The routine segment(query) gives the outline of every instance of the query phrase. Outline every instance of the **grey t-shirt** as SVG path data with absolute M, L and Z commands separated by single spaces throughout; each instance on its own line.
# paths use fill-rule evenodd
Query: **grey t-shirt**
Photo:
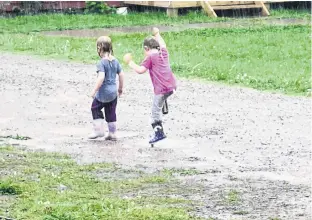
M 117 59 L 110 61 L 106 59 L 102 59 L 98 62 L 97 67 L 97 73 L 100 72 L 104 72 L 105 74 L 105 78 L 102 85 L 99 90 L 96 94 L 96 96 L 95 96 L 97 100 L 103 103 L 107 103 L 112 101 L 117 98 L 117 91 L 116 76 L 122 71 L 121 66 Z

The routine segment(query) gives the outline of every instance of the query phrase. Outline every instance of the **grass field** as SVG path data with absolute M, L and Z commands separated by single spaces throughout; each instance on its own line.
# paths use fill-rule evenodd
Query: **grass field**
M 168 172 L 153 174 L 146 174 L 142 172 L 136 171 L 123 170 L 112 164 L 103 164 L 79 165 L 67 156 L 55 153 L 27 152 L 21 149 L 5 146 L 0 146 L 1 169 L 0 196 L 0 216 L 9 216 L 18 219 L 46 220 L 101 219 L 121 220 L 128 219 L 180 220 L 187 219 L 193 219 L 186 213 L 187 207 L 190 202 L 182 199 L 165 197 L 161 192 L 154 195 L 147 195 L 136 196 L 132 198 L 124 199 L 122 197 L 133 194 L 136 195 L 145 188 L 151 188 L 163 185 L 169 186 L 171 178 Z M 129 178 L 130 173 L 133 177 Z
M 262 90 L 267 90 L 290 94 L 306 95 L 311 90 L 311 68 L 310 64 L 311 52 L 310 41 L 311 25 L 297 25 L 281 27 L 254 25 L 249 28 L 211 29 L 164 33 L 164 37 L 167 42 L 171 58 L 171 62 L 173 70 L 177 76 L 184 77 L 198 78 L 230 84 L 236 84 Z M 95 52 L 95 39 L 86 38 L 82 39 L 66 37 L 52 37 L 44 36 L 37 32 L 44 30 L 51 30 L 104 27 L 135 25 L 204 22 L 212 20 L 200 13 L 193 13 L 177 18 L 168 18 L 162 13 L 151 13 L 147 14 L 131 14 L 127 16 L 106 16 L 104 20 L 101 15 L 46 15 L 19 17 L 12 19 L 0 19 L 0 27 L 3 32 L 0 36 L 0 50 L 5 51 L 23 52 L 50 57 L 89 63 L 95 63 L 98 58 Z M 141 46 L 145 35 L 141 34 L 125 34 L 111 36 L 114 42 L 114 49 L 116 57 L 121 59 L 124 53 L 131 52 L 135 55 L 135 59 L 139 62 L 143 57 Z M 289 10 L 272 10 L 273 17 L 289 17 L 310 18 L 310 14 L 305 11 L 298 12 Z
M 310 26 L 271 27 L 263 26 L 261 27 L 225 29 L 215 29 L 195 30 L 165 33 L 164 37 L 167 42 L 171 57 L 171 65 L 176 75 L 183 77 L 199 78 L 214 81 L 219 81 L 230 84 L 237 84 L 262 90 L 272 90 L 284 93 L 295 94 L 306 94 L 311 87 L 310 44 Z M 41 36 L 40 34 L 13 34 L 7 33 L 0 36 L 0 50 L 5 51 L 27 52 L 33 54 L 88 63 L 95 63 L 98 58 L 95 52 L 95 39 Z M 132 52 L 138 62 L 144 57 L 141 45 L 145 36 L 141 34 L 113 35 L 114 48 L 117 58 L 121 59 L 126 52 Z
M 189 23 L 196 23 L 227 20 L 224 18 L 211 18 L 199 12 L 188 13 L 187 15 L 176 18 L 169 18 L 165 13 L 155 12 L 149 13 L 131 13 L 127 16 L 111 15 L 105 15 L 107 16 L 92 14 L 83 15 L 81 14 L 75 15 L 53 14 L 46 14 L 34 16 L 22 16 L 14 18 L 4 19 L 0 19 L 0 31 L 6 32 L 21 33 L 35 32 L 47 30 L 57 30 L 80 29 L 85 29 L 115 27 L 126 26 L 149 25 L 157 24 L 160 25 L 165 25 Z
M 0 19 L 0 32 L 26 33 L 43 31 L 48 30 L 61 30 L 76 29 L 117 27 L 124 26 L 149 25 L 166 25 L 192 23 L 200 23 L 218 21 L 232 20 L 236 18 L 225 17 L 211 18 L 207 16 L 200 11 L 188 13 L 185 15 L 174 18 L 170 18 L 166 14 L 161 12 L 139 13 L 130 13 L 126 16 L 112 15 L 99 15 L 93 14 L 81 15 L 47 14 L 32 16 L 20 16 L 13 18 L 6 18 Z M 270 10 L 271 15 L 270 18 L 297 18 L 310 19 L 311 17 L 309 10 L 285 10 L 281 9 L 279 10 Z
M 274 10 L 270 10 L 270 17 L 283 18 L 294 18 L 311 19 L 311 11 L 308 9 L 304 10 L 300 10 L 282 9 L 276 9 Z

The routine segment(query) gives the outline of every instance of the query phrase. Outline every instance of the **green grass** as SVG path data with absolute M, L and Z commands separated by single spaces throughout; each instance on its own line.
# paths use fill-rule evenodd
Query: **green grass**
M 48 30 L 64 30 L 73 29 L 100 28 L 143 25 L 151 25 L 155 24 L 160 25 L 183 24 L 188 23 L 206 22 L 226 20 L 226 18 L 211 18 L 199 12 L 191 12 L 186 15 L 175 18 L 169 18 L 165 13 L 157 12 L 152 12 L 150 13 L 131 13 L 127 16 L 113 15 L 98 15 L 94 14 L 80 15 L 49 14 L 45 14 L 33 16 L 20 16 L 13 18 L 8 18 L 0 19 L 0 31 L 5 32 L 21 33 L 36 32 Z
M 231 84 L 235 84 L 262 90 L 275 91 L 288 94 L 306 95 L 311 87 L 311 67 L 310 63 L 311 53 L 310 40 L 311 26 L 307 25 L 279 26 L 262 26 L 257 25 L 249 28 L 188 30 L 180 32 L 170 32 L 162 34 L 168 45 L 171 67 L 177 76 L 189 78 L 197 78 Z M 38 34 L 15 34 L 5 33 L 0 36 L 0 50 L 5 51 L 26 52 L 30 54 L 40 55 L 48 57 L 88 63 L 95 63 L 98 58 L 94 47 L 95 39 L 87 38 L 54 37 L 42 36 Z M 142 42 L 146 35 L 137 33 L 133 34 L 112 35 L 115 54 L 120 60 L 126 52 L 132 52 L 137 62 L 143 59 Z
M 238 203 L 240 200 L 240 196 L 238 191 L 236 190 L 231 190 L 227 193 L 226 197 L 226 201 L 230 204 L 234 204 L 233 205 Z
M 309 19 L 310 21 L 311 17 L 311 11 L 308 9 L 301 9 L 296 10 L 292 9 L 277 9 L 273 10 L 270 10 L 270 15 L 271 17 L 280 18 L 292 18 Z
M 5 136 L 1 136 L 0 134 L 0 138 L 10 139 L 21 140 L 28 140 L 32 138 L 25 136 L 23 136 L 16 134 L 15 136 L 11 135 Z
M 194 168 L 187 169 L 183 169 L 169 168 L 171 169 L 166 169 L 162 170 L 163 173 L 167 175 L 172 176 L 175 174 L 182 176 L 189 176 L 202 174 L 203 172 L 198 170 Z
M 177 24 L 200 23 L 220 21 L 239 19 L 239 17 L 226 17 L 210 18 L 200 11 L 192 11 L 188 13 L 175 18 L 170 18 L 163 12 L 134 13 L 130 13 L 126 16 L 114 15 L 115 14 L 109 15 L 85 14 L 87 15 L 79 14 L 75 15 L 61 14 L 44 14 L 32 16 L 19 16 L 12 18 L 4 18 L 0 19 L 0 32 L 24 33 L 45 31 L 50 30 L 60 30 L 83 29 L 104 28 L 113 27 L 147 25 L 168 25 Z M 267 18 L 304 18 L 309 19 L 311 18 L 311 14 L 309 10 L 291 10 L 280 9 L 276 10 L 270 10 L 271 15 Z
M 123 172 L 111 164 L 105 164 L 79 165 L 68 156 L 55 153 L 29 152 L 19 149 L 15 149 L 11 147 L 4 146 L 0 147 L 1 169 L 1 173 L 0 196 L 15 196 L 8 208 L 10 212 L 6 213 L 0 207 L 0 216 L 6 215 L 18 219 L 47 220 L 100 219 L 110 219 L 114 220 L 123 219 L 127 219 L 131 220 L 138 219 L 142 220 L 147 219 L 163 220 L 186 219 L 192 219 L 187 213 L 188 208 L 185 206 L 189 202 L 182 199 L 166 198 L 155 195 L 151 195 L 145 197 L 122 199 L 123 193 L 131 192 L 135 196 L 141 188 L 150 187 L 154 184 L 160 185 L 165 183 L 169 184 L 169 177 L 143 174 L 135 179 L 114 180 L 104 181 L 97 178 L 94 174 L 102 170 L 108 170 L 113 169 L 115 173 Z
M 21 193 L 21 191 L 20 187 L 11 181 L 3 181 L 5 182 L 0 182 L 0 194 L 3 195 L 17 195 Z

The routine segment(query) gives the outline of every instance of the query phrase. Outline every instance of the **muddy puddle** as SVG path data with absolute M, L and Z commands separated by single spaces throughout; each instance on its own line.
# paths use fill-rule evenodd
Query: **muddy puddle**
M 224 220 L 233 219 L 258 219 L 308 220 L 311 215 L 311 99 L 303 97 L 292 97 L 246 89 L 203 83 L 181 79 L 179 94 L 170 100 L 170 113 L 166 116 L 164 125 L 168 134 L 168 139 L 151 148 L 148 144 L 148 137 L 152 131 L 149 124 L 150 105 L 152 98 L 150 90 L 150 80 L 148 75 L 138 76 L 134 74 L 127 74 L 127 91 L 120 99 L 117 107 L 119 139 L 116 143 L 107 142 L 102 139 L 94 141 L 86 140 L 91 128 L 90 99 L 84 94 L 94 85 L 89 73 L 94 70 L 94 66 L 50 60 L 48 61 L 17 55 L 1 54 L 2 65 L 0 71 L 0 92 L 4 94 L 0 108 L 0 137 L 19 134 L 33 138 L 25 141 L 13 140 L 0 138 L 0 144 L 6 143 L 26 145 L 29 149 L 59 152 L 70 154 L 80 163 L 113 162 L 125 167 L 150 173 L 166 168 L 201 170 L 193 175 L 181 178 L 181 190 L 172 193 L 183 198 L 199 201 L 202 205 L 196 207 L 195 214 L 206 218 L 211 217 Z M 168 187 L 158 190 L 167 195 Z M 202 95 L 198 96 L 194 91 L 199 91 Z M 192 107 L 185 108 L 185 103 Z M 141 100 L 139 105 L 135 100 Z

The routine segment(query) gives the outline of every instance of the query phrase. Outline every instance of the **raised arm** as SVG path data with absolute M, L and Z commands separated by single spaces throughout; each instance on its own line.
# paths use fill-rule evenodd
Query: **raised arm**
M 152 33 L 153 35 L 160 45 L 161 48 L 166 48 L 166 44 L 163 38 L 161 37 L 160 32 L 158 28 L 154 27 L 152 30 Z

